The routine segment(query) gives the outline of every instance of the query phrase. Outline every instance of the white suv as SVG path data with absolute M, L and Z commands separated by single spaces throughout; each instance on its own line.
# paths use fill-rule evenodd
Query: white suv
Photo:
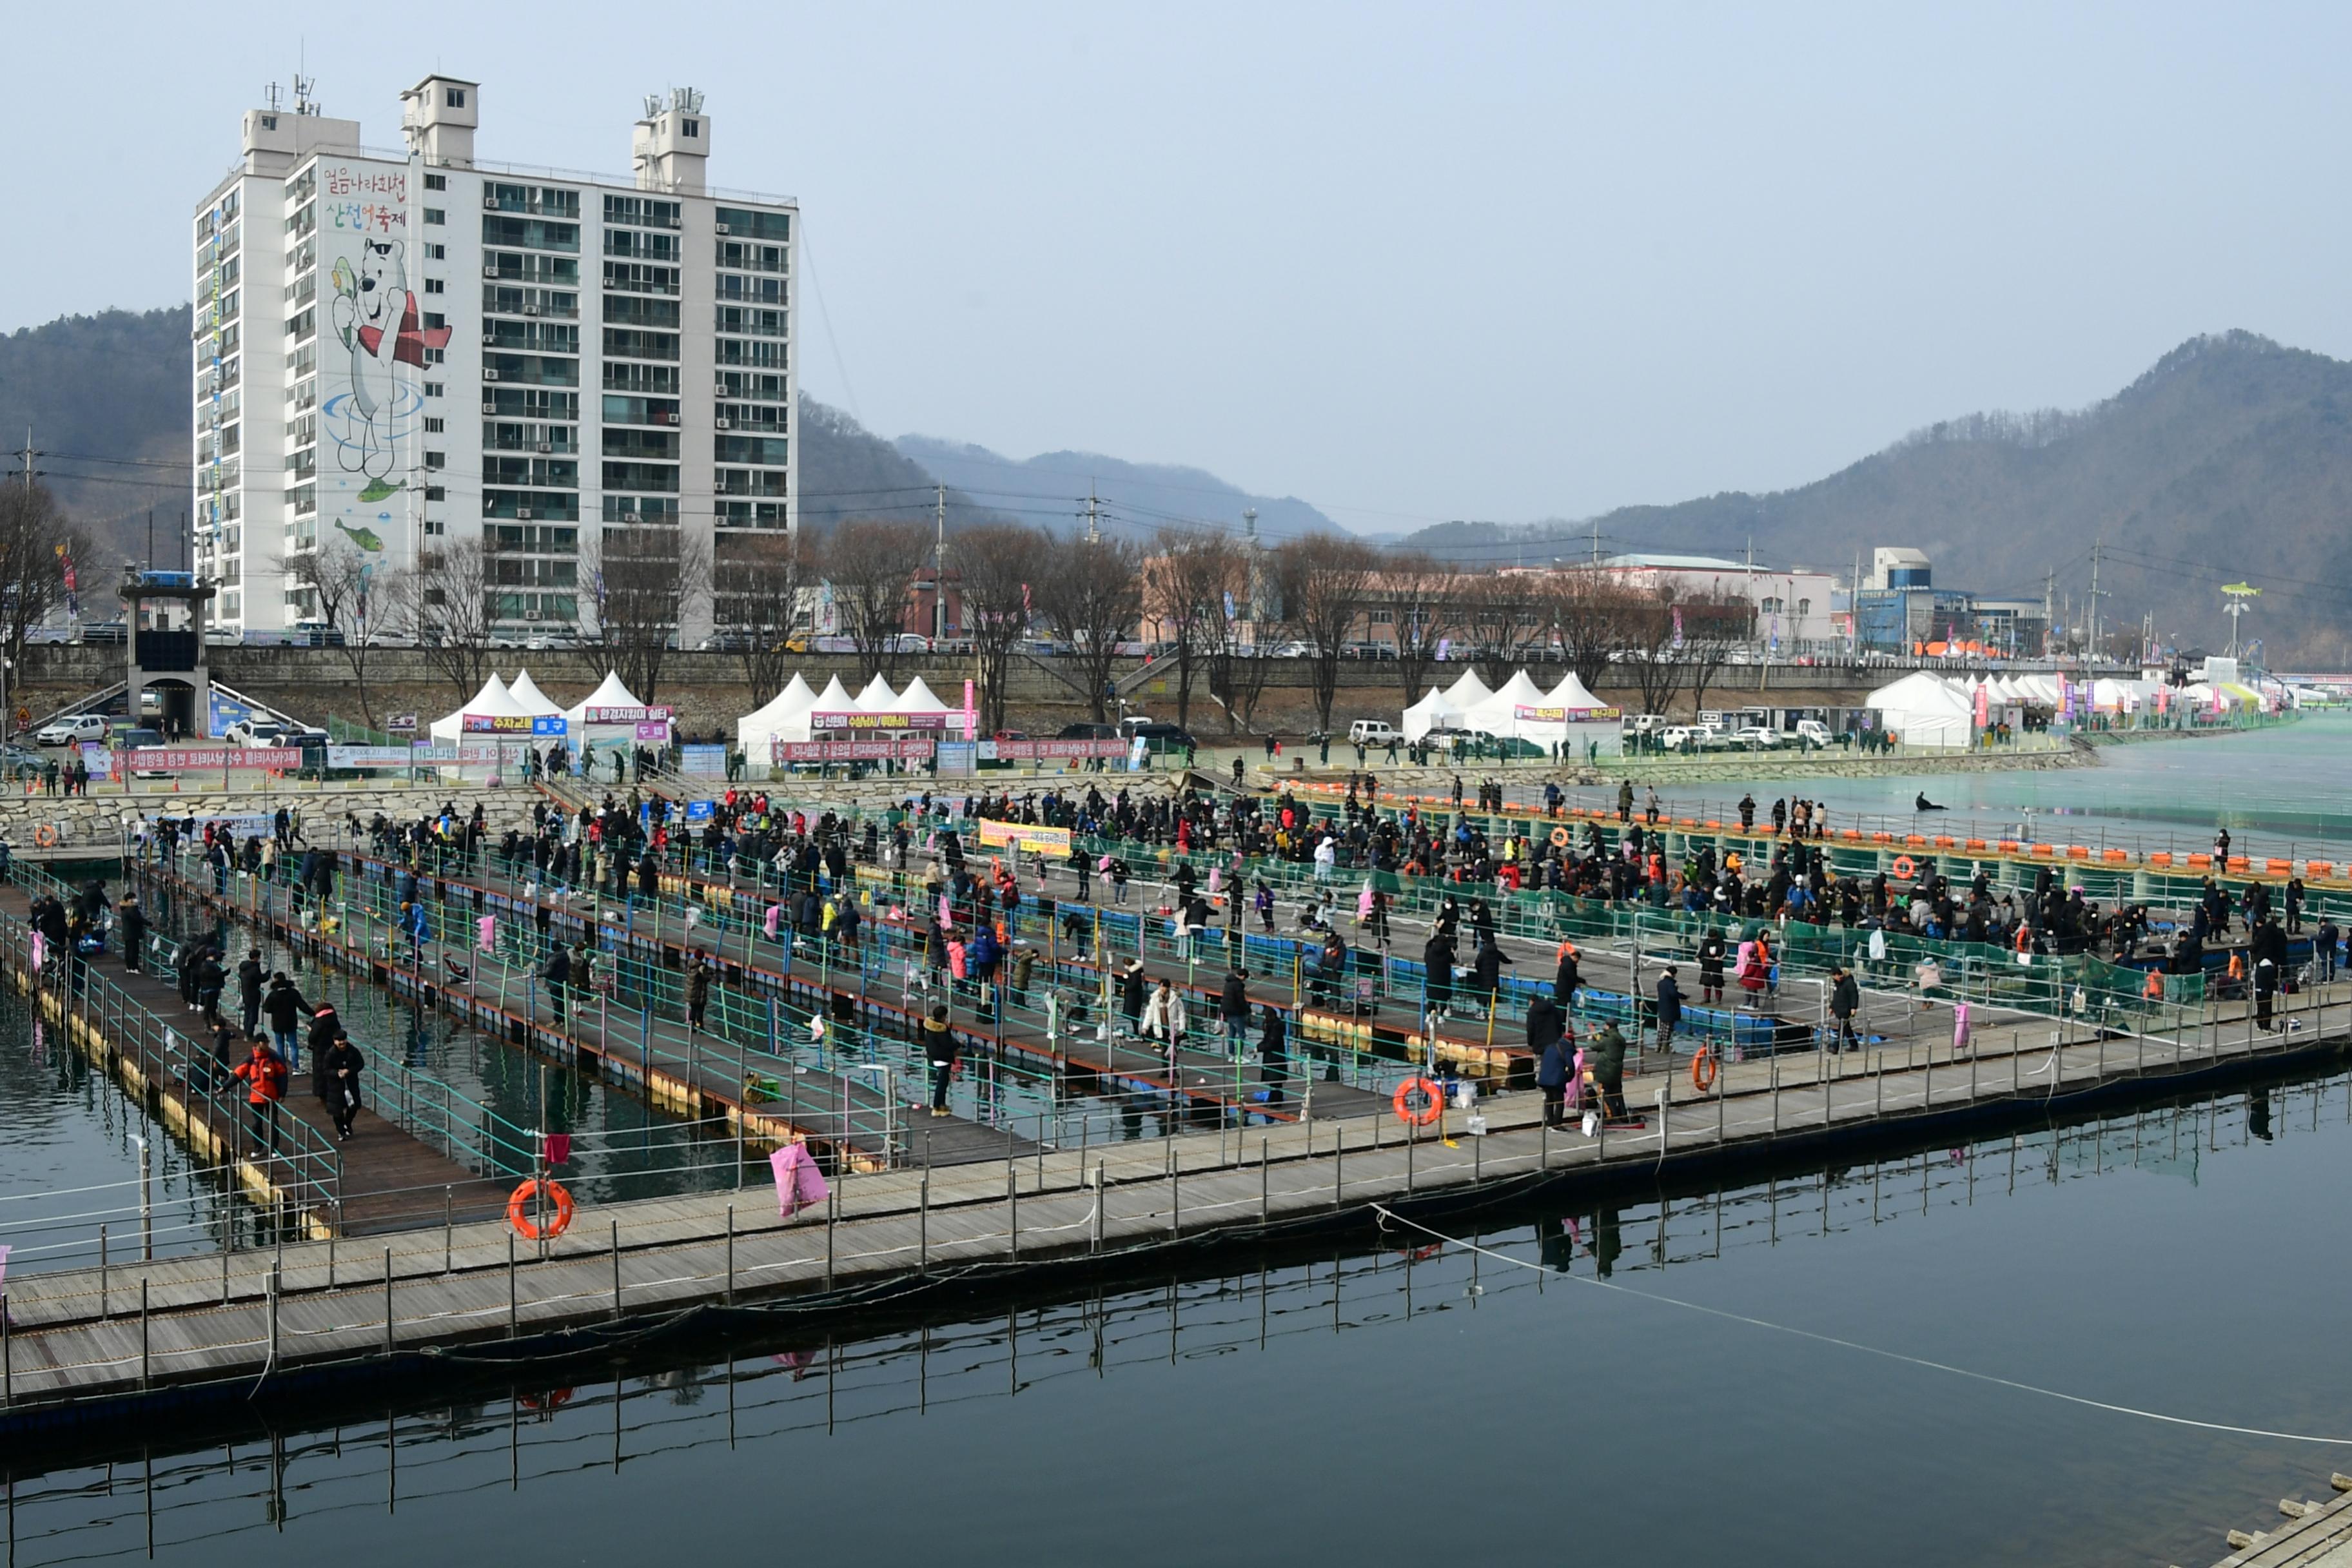
M 1350 724 L 1349 739 L 1351 743 L 1369 746 L 1387 744 L 1396 737 L 1396 731 L 1389 722 L 1374 720 L 1359 720 Z

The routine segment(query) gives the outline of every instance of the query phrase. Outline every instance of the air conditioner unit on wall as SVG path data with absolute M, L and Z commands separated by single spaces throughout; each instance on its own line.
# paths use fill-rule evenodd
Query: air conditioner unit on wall
M 485 330 L 482 335 L 482 341 L 486 345 L 494 344 L 497 340 L 497 335 L 494 331 Z
M 499 379 L 499 372 L 494 369 L 485 368 L 482 374 L 485 382 L 493 383 Z
M 716 429 L 726 430 L 732 428 L 732 420 L 722 417 L 715 419 L 714 423 Z
M 540 315 L 541 310 L 537 304 L 525 304 L 522 309 L 522 314 L 527 317 L 536 317 Z
M 486 193 L 483 197 L 483 205 L 486 210 L 499 210 L 500 205 L 498 196 L 493 194 Z
M 499 275 L 499 268 L 494 264 L 485 264 L 482 268 L 482 275 L 487 279 L 497 279 Z
M 488 415 L 497 413 L 497 404 L 490 400 L 484 400 L 481 405 L 481 413 Z
M 545 441 L 541 441 L 536 444 L 536 452 L 542 454 L 548 454 L 552 452 L 551 443 Z
M 726 236 L 731 234 L 731 228 L 730 225 L 725 223 L 715 224 L 715 231 L 718 235 Z
M 518 507 L 515 514 L 518 520 L 529 521 L 533 518 L 532 509 Z

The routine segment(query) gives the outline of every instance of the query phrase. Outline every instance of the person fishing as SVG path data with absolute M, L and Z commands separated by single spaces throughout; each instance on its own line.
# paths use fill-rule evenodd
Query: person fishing
M 1946 806 L 1930 801 L 1924 791 L 1917 793 L 1915 803 L 1915 812 L 1927 812 L 1947 810 Z

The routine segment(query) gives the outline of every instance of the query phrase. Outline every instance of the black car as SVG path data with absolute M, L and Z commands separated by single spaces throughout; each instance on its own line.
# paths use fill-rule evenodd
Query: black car
M 1158 754 L 1178 754 L 1190 751 L 1197 745 L 1194 739 L 1188 731 L 1171 723 L 1155 721 L 1134 724 L 1128 733 L 1142 738 L 1151 752 Z
M 1121 731 L 1115 726 L 1108 723 L 1078 722 L 1066 725 L 1058 731 L 1055 738 L 1062 740 L 1116 740 L 1124 738 Z

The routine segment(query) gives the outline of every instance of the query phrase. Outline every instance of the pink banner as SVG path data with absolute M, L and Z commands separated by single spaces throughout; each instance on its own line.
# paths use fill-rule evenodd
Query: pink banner
M 1045 740 L 1001 740 L 992 742 L 996 760 L 1023 761 L 1043 759 L 1082 759 L 1122 757 L 1129 752 L 1129 742 L 1118 739 L 1048 739 Z
M 945 731 L 952 716 L 945 712 L 908 712 L 814 711 L 808 716 L 812 731 Z
M 772 742 L 772 761 L 781 763 L 871 761 L 929 761 L 934 753 L 935 742 L 929 739 L 838 741 L 792 742 L 778 739 Z
M 667 720 L 639 721 L 635 726 L 635 737 L 640 741 L 667 742 L 669 737 L 669 725 Z
M 298 748 L 142 748 L 128 752 L 128 767 L 133 771 L 191 772 L 229 770 L 289 771 L 302 765 L 302 752 Z
M 1513 710 L 1516 720 L 1543 722 L 1580 722 L 1614 720 L 1622 717 L 1622 710 L 1612 707 L 1579 708 L 1517 705 Z
M 584 711 L 584 722 L 591 724 L 641 724 L 653 721 L 666 721 L 674 718 L 674 709 L 668 706 L 613 706 L 609 707 L 589 707 Z

